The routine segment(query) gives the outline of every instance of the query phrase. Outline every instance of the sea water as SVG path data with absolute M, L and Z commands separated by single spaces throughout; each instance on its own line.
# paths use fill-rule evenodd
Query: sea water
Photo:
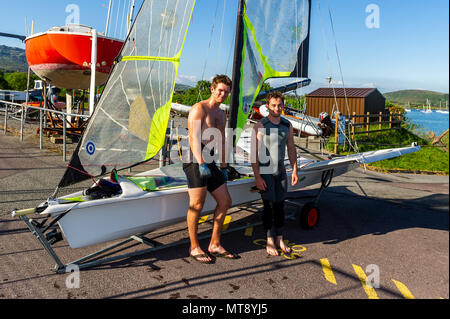
M 442 113 L 434 111 L 430 113 L 424 113 L 419 110 L 412 109 L 410 112 L 405 113 L 405 117 L 409 119 L 411 123 L 416 125 L 419 132 L 424 133 L 431 131 L 435 133 L 437 137 L 449 128 L 449 113 Z

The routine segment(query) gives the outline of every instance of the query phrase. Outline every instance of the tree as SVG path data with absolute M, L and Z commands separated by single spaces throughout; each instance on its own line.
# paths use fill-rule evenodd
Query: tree
M 21 91 L 22 91 L 26 90 L 27 82 L 27 74 L 23 73 L 19 73 L 15 72 L 16 73 L 9 73 L 5 75 L 5 78 L 8 83 L 8 84 L 12 90 Z
M 0 89 L 5 90 L 10 89 L 9 85 L 5 78 L 4 77 L 4 73 L 2 72 L 0 72 Z
M 13 73 L 8 73 L 4 75 L 4 79 L 8 82 L 9 89 L 19 91 L 25 91 L 27 88 L 27 77 L 28 77 L 27 73 L 22 73 L 17 72 Z M 30 79 L 30 86 L 32 89 L 34 81 L 39 79 L 39 77 L 33 74 L 31 74 Z

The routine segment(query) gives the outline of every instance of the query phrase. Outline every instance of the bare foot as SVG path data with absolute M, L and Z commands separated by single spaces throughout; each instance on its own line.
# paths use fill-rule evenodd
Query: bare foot
M 269 237 L 267 240 L 266 250 L 268 254 L 273 256 L 277 256 L 279 255 L 278 251 L 275 246 L 275 244 L 273 238 Z
M 283 252 L 288 254 L 292 252 L 291 248 L 284 243 L 283 238 L 282 236 L 277 236 L 276 239 L 276 246 L 280 248 Z
M 220 245 L 219 246 L 211 245 L 210 243 L 210 246 L 208 248 L 209 253 L 214 254 L 226 254 L 225 256 L 228 258 L 233 259 L 235 256 L 227 251 L 227 250 Z
M 196 247 L 198 248 L 190 249 L 190 255 L 194 257 L 197 261 L 208 263 L 206 262 L 210 262 L 213 260 L 203 251 L 202 251 L 200 247 Z M 200 255 L 205 255 L 203 256 L 198 256 Z

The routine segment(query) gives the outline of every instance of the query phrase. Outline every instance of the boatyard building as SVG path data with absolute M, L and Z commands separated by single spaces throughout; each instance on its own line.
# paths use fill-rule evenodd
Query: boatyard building
M 320 88 L 306 95 L 306 101 L 307 105 L 306 114 L 317 118 L 321 112 L 325 112 L 331 115 L 336 111 L 338 111 L 343 115 L 348 116 L 354 113 L 360 115 L 369 113 L 372 114 L 386 113 L 385 106 L 385 97 L 375 88 Z M 362 121 L 362 118 L 357 120 L 357 122 Z

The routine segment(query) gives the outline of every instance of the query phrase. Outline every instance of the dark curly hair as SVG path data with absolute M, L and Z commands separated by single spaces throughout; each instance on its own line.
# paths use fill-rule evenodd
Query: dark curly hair
M 285 101 L 284 97 L 281 92 L 278 91 L 274 91 L 269 93 L 268 94 L 266 98 L 266 103 L 268 104 L 270 100 L 270 99 L 274 98 L 276 99 L 280 98 L 284 106 Z
M 226 75 L 217 75 L 213 78 L 211 86 L 212 86 L 213 89 L 215 89 L 219 83 L 222 83 L 230 87 L 231 89 L 232 82 L 230 78 Z

